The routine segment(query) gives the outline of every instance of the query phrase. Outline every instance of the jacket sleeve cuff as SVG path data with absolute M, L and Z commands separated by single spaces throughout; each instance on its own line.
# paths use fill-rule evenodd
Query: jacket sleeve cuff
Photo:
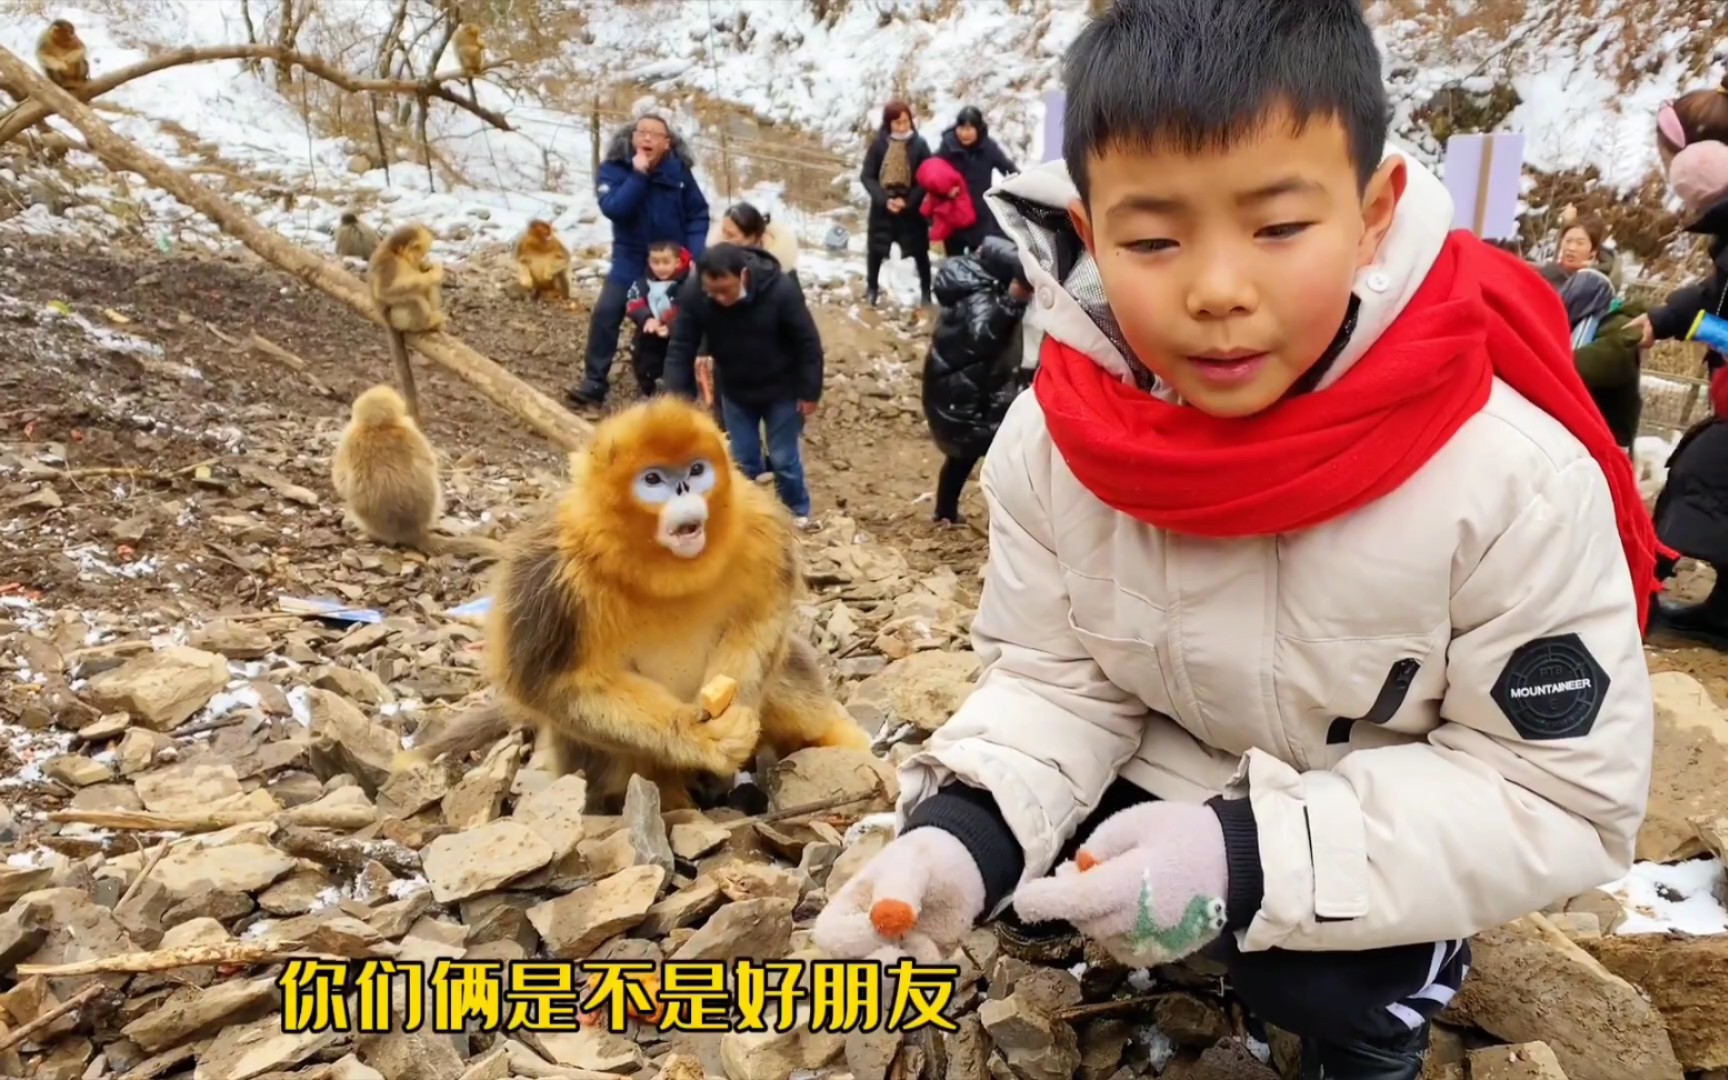
M 1648 317 L 1657 340 L 1682 340 L 1691 329 L 1691 323 L 1697 313 L 1665 304 L 1649 312 Z
M 986 790 L 953 781 L 911 810 L 904 833 L 920 827 L 936 827 L 948 832 L 960 840 L 977 865 L 985 886 L 984 912 L 992 911 L 1013 888 L 1024 870 L 1024 853 L 991 794 Z
M 1264 877 L 1259 850 L 1258 828 L 1251 801 L 1246 798 L 1229 799 L 1217 797 L 1207 803 L 1220 820 L 1225 844 L 1227 875 L 1226 926 L 1232 930 L 1244 928 L 1252 922 L 1260 907 L 1264 896 Z

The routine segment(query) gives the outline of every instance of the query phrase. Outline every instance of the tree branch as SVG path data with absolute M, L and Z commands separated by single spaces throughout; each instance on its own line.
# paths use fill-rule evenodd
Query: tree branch
M 352 93 L 367 92 L 440 98 L 502 131 L 516 130 L 502 115 L 452 91 L 444 84 L 466 78 L 459 70 L 414 81 L 359 77 L 335 67 L 321 59 L 275 45 L 247 44 L 173 49 L 86 83 L 72 94 L 77 100 L 87 102 L 135 79 L 173 67 L 209 61 L 271 59 L 281 66 L 298 66 L 308 73 Z M 59 110 L 48 107 L 40 94 L 30 93 L 29 98 L 0 121 L 0 144 L 5 143 L 30 126 Z
M 23 88 L 35 99 L 45 103 L 84 135 L 93 151 L 113 168 L 131 170 L 204 215 L 265 260 L 293 274 L 308 285 L 342 302 L 376 325 L 385 326 L 364 284 L 337 264 L 292 243 L 263 226 L 228 199 L 194 181 L 117 134 L 88 107 L 40 75 L 9 50 L 0 47 L 0 76 Z M 479 392 L 564 449 L 578 449 L 584 445 L 593 428 L 528 383 L 447 333 L 406 334 L 407 345 L 475 387 Z

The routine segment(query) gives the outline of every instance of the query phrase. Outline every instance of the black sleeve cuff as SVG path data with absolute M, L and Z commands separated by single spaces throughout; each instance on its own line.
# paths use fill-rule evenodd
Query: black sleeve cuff
M 1227 799 L 1220 796 L 1212 799 L 1208 804 L 1218 817 L 1222 828 L 1225 845 L 1228 881 L 1226 903 L 1226 927 L 1232 930 L 1244 928 L 1253 920 L 1261 905 L 1264 893 L 1263 871 L 1258 846 L 1258 830 L 1251 803 L 1247 798 Z
M 906 826 L 905 832 L 921 827 L 936 827 L 948 832 L 960 840 L 979 868 L 985 887 L 984 913 L 988 913 L 1011 892 L 1024 871 L 1024 853 L 989 791 L 953 781 L 913 809 Z

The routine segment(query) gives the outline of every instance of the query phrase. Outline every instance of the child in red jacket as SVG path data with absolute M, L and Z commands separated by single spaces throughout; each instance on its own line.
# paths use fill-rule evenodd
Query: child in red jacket
M 952 164 L 938 157 L 930 157 L 917 168 L 916 180 L 927 194 L 919 210 L 931 222 L 930 239 L 936 242 L 945 242 L 976 224 L 977 215 L 964 178 Z

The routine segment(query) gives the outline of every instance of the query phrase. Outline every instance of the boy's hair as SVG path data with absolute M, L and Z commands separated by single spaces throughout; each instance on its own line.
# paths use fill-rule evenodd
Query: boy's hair
M 748 266 L 748 256 L 745 248 L 731 243 L 720 243 L 707 248 L 697 263 L 699 271 L 703 278 L 732 277 L 739 276 Z
M 1390 116 L 1378 49 L 1361 10 L 1361 0 L 1115 0 L 1104 14 L 1093 20 L 1071 46 L 1065 59 L 1064 159 L 1082 200 L 1088 199 L 1088 160 L 1112 147 L 1173 144 L 1188 152 L 1225 147 L 1256 130 L 1274 109 L 1286 108 L 1299 128 L 1317 117 L 1337 119 L 1344 128 L 1363 188 L 1382 162 Z
M 654 241 L 648 245 L 647 252 L 650 256 L 659 253 L 670 253 L 677 256 L 681 251 L 683 247 L 676 241 L 662 239 Z

